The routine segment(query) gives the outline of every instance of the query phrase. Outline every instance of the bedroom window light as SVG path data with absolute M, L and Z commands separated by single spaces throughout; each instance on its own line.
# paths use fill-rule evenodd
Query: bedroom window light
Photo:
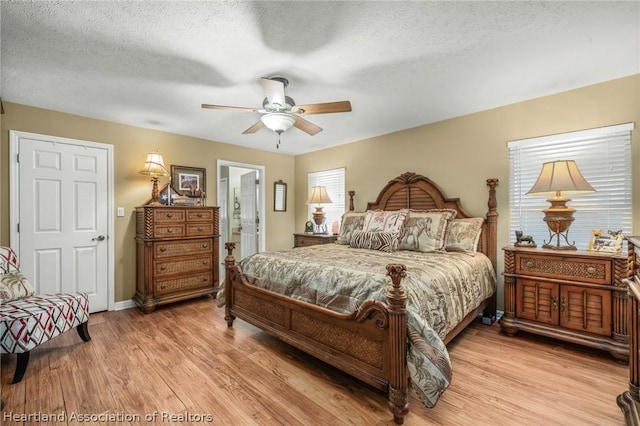
M 323 210 L 326 218 L 325 222 L 330 233 L 332 225 L 335 221 L 339 222 L 346 209 L 345 206 L 345 168 L 338 168 L 329 170 L 308 173 L 308 185 L 307 194 L 311 193 L 313 187 L 318 186 L 322 186 L 326 187 L 326 191 L 332 202 L 331 204 L 323 204 Z M 312 220 L 314 210 L 316 205 L 308 204 L 308 219 Z
M 632 228 L 632 207 L 631 132 L 634 127 L 633 123 L 625 124 L 508 142 L 509 166 L 510 242 L 515 243 L 515 230 L 521 230 L 524 234 L 533 236 L 539 247 L 548 236 L 547 224 L 543 221 L 544 215 L 542 211 L 547 205 L 546 196 L 535 197 L 525 195 L 536 181 L 543 163 L 565 158 L 570 158 L 576 161 L 583 175 L 596 191 L 576 197 L 572 202 L 572 206 L 576 209 L 575 218 L 571 226 L 571 239 L 580 250 L 586 250 L 593 230 L 614 231 L 622 230 L 624 235 L 630 235 Z

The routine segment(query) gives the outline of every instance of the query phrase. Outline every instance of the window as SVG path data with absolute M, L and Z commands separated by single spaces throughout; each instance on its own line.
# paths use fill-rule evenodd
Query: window
M 633 130 L 633 123 L 529 139 L 508 142 L 510 169 L 509 191 L 511 220 L 510 225 L 510 242 L 515 242 L 514 230 L 521 230 L 527 235 L 532 235 L 539 247 L 543 245 L 543 240 L 549 242 L 549 233 L 542 210 L 548 207 L 547 197 L 525 195 L 534 184 L 545 162 L 559 160 L 574 160 L 583 175 L 597 192 L 581 195 L 568 195 L 572 200 L 567 204 L 576 209 L 573 222 L 570 227 L 568 237 L 570 243 L 575 242 L 578 249 L 585 250 L 591 237 L 591 230 L 616 231 L 621 229 L 625 235 L 630 235 L 632 226 L 631 130 Z
M 333 203 L 323 205 L 323 210 L 325 214 L 327 227 L 330 233 L 332 224 L 336 221 L 340 221 L 345 211 L 345 168 L 339 168 L 330 170 L 308 173 L 308 189 L 307 194 L 310 194 L 312 186 L 325 186 L 329 197 Z M 315 205 L 308 204 L 308 216 L 311 220 L 313 210 L 315 212 Z

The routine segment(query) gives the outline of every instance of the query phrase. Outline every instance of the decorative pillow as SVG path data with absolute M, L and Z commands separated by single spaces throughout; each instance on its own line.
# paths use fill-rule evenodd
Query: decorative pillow
M 399 250 L 410 250 L 424 252 L 431 252 L 444 250 L 447 232 L 448 232 L 451 220 L 456 216 L 457 212 L 451 209 L 435 209 L 423 211 L 410 210 L 399 242 Z
M 387 252 L 392 252 L 396 250 L 398 246 L 398 233 L 384 232 L 367 232 L 357 230 L 353 232 L 350 243 L 350 247 L 357 248 L 361 248 L 373 250 L 377 250 Z
M 31 283 L 18 271 L 14 271 L 6 274 L 0 274 L 0 304 L 24 298 L 34 294 L 35 290 Z
M 342 244 L 349 245 L 354 231 L 358 230 L 362 230 L 365 216 L 366 212 L 347 212 L 342 215 L 341 224 L 339 230 L 339 234 L 336 241 L 338 244 Z
M 448 235 L 445 249 L 448 251 L 476 252 L 481 233 L 484 220 L 483 218 L 462 218 L 460 219 L 455 219 L 451 222 L 451 226 Z
M 393 211 L 371 210 L 367 211 L 365 216 L 364 223 L 362 230 L 366 232 L 382 232 L 399 233 L 402 231 L 408 211 L 409 210 L 403 209 L 401 210 Z

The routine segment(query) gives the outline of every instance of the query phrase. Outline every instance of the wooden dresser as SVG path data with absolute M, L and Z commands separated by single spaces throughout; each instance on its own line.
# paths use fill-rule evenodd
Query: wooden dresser
M 638 324 L 640 317 L 640 237 L 629 237 L 628 239 L 630 260 L 632 261 L 633 275 L 628 279 L 625 282 L 629 289 L 629 304 L 628 309 L 629 331 L 630 336 L 629 343 L 630 352 L 629 361 L 629 377 L 628 390 L 619 395 L 617 399 L 618 405 L 624 414 L 626 425 L 640 426 L 640 363 L 639 348 L 640 332 Z
M 605 350 L 617 359 L 627 361 L 629 354 L 627 312 L 627 289 L 623 280 L 630 275 L 627 255 L 578 251 L 506 247 L 504 271 L 504 315 L 500 322 L 503 333 L 512 335 L 521 330 Z
M 134 301 L 144 313 L 150 313 L 159 305 L 204 295 L 216 295 L 219 276 L 219 207 L 144 206 L 136 208 L 137 280 Z
M 337 239 L 338 235 L 326 234 L 314 234 L 298 233 L 294 233 L 294 247 L 302 247 L 320 244 L 334 243 Z

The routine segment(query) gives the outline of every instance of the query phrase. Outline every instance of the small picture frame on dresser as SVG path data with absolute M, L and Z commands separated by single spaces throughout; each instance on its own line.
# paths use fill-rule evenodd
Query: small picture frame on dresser
M 592 252 L 615 253 L 620 253 L 622 250 L 622 245 L 624 238 L 622 231 L 610 231 L 605 235 L 603 235 L 602 230 L 592 230 L 592 237 L 589 243 L 587 250 Z

